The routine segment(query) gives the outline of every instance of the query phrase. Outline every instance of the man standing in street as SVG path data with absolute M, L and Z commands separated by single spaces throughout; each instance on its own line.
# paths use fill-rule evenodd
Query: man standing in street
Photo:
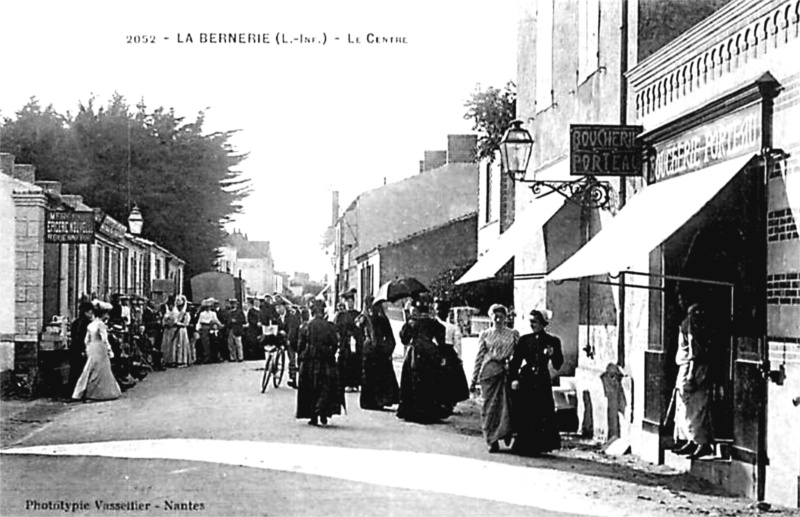
M 258 306 L 258 300 L 254 297 L 248 297 L 248 308 L 246 312 L 246 317 L 247 325 L 243 336 L 244 360 L 264 359 L 264 355 L 260 340 L 262 332 L 260 324 L 261 315 Z
M 221 320 L 225 328 L 227 336 L 226 341 L 229 354 L 229 360 L 232 362 L 243 362 L 243 347 L 242 338 L 244 331 L 244 326 L 248 323 L 244 312 L 239 308 L 237 299 L 229 299 L 227 302 L 228 307 L 221 315 Z
M 297 387 L 296 381 L 297 373 L 297 348 L 299 333 L 300 322 L 298 316 L 291 313 L 287 307 L 288 301 L 279 297 L 275 305 L 278 321 L 278 328 L 279 334 L 283 337 L 289 360 L 289 378 L 288 385 L 293 388 Z

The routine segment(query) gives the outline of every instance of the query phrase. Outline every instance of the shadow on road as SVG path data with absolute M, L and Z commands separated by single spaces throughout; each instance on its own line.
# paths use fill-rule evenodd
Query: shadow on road
M 619 456 L 610 456 L 602 452 L 602 444 L 580 436 L 562 433 L 562 448 L 550 454 L 530 458 L 518 456 L 503 448 L 500 453 L 491 455 L 493 459 L 507 463 L 522 464 L 529 467 L 554 470 L 598 477 L 662 489 L 680 497 L 679 491 L 732 498 L 736 497 L 719 486 L 686 473 L 677 472 L 666 466 L 651 464 L 631 455 Z M 455 413 L 445 422 L 449 425 L 441 429 L 469 436 L 481 436 L 480 406 L 474 399 L 459 403 Z

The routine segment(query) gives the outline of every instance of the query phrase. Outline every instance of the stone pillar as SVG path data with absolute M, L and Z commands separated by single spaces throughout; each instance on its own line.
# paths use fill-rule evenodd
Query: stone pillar
M 44 237 L 46 198 L 42 190 L 32 185 L 25 192 L 15 192 L 13 196 L 16 210 L 15 295 L 15 370 L 22 389 L 31 395 L 37 377 L 38 363 L 38 345 L 40 333 L 43 327 Z

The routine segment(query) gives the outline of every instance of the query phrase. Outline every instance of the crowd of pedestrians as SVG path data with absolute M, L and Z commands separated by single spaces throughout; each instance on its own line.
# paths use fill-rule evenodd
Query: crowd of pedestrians
M 264 359 L 264 346 L 275 345 L 287 350 L 289 386 L 298 389 L 296 416 L 314 425 L 325 425 L 345 408 L 345 391 L 359 392 L 359 404 L 362 410 L 393 411 L 403 420 L 426 424 L 449 418 L 458 403 L 469 399 L 471 393 L 480 394 L 482 430 L 489 452 L 498 452 L 502 443 L 517 454 L 534 455 L 560 448 L 549 368 L 559 369 L 563 362 L 560 340 L 547 332 L 548 312 L 533 309 L 529 314 L 531 332 L 523 335 L 511 327 L 508 308 L 495 303 L 489 310 L 492 326 L 480 333 L 471 383 L 464 372 L 460 326 L 449 322 L 450 303 L 423 293 L 415 296 L 403 307 L 403 323 L 398 335 L 405 351 L 398 384 L 394 368 L 395 334 L 384 308 L 385 301 L 366 296 L 361 312 L 355 309 L 355 291 L 345 292 L 332 318 L 328 319 L 324 300 L 312 299 L 305 308 L 294 305 L 280 295 L 249 299 L 243 309 L 235 299 L 226 300 L 224 308 L 211 298 L 194 307 L 181 295 L 171 297 L 156 310 L 154 303 L 113 296 L 111 304 L 96 300 L 82 303 L 71 329 L 70 385 L 74 400 L 112 400 L 133 384 L 137 363 L 149 369 L 182 368 L 197 364 Z M 115 326 L 130 329 L 126 344 L 115 338 Z M 117 366 L 124 357 L 125 368 Z
M 381 301 L 367 295 L 360 313 L 353 308 L 354 292 L 346 292 L 331 322 L 326 319 L 324 301 L 314 301 L 311 322 L 302 325 L 299 332 L 300 379 L 296 417 L 309 419 L 310 425 L 326 425 L 329 418 L 340 413 L 345 404 L 344 391 L 360 391 L 360 407 L 366 410 L 393 410 L 396 404 L 396 416 L 407 421 L 426 424 L 443 420 L 452 414 L 457 403 L 469 399 L 470 392 L 479 393 L 483 403 L 481 414 L 483 434 L 490 452 L 498 452 L 502 442 L 514 452 L 523 455 L 536 455 L 558 449 L 560 440 L 551 385 L 550 367 L 557 370 L 563 365 L 563 357 L 560 340 L 546 331 L 550 315 L 542 309 L 529 312 L 530 333 L 522 335 L 510 326 L 509 309 L 497 303 L 489 309 L 493 325 L 480 333 L 472 380 L 468 385 L 461 357 L 461 333 L 458 325 L 447 322 L 450 305 L 425 293 L 416 296 L 404 307 L 404 321 L 398 336 L 405 349 L 399 387 L 392 363 L 392 355 L 396 345 L 393 331 Z

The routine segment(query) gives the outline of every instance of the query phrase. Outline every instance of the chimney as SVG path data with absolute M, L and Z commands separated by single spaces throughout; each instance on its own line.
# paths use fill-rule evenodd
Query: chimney
M 424 160 L 420 160 L 419 163 L 419 171 L 420 173 L 424 172 L 425 168 L 425 164 Z
M 74 208 L 83 203 L 83 196 L 79 195 L 70 195 L 64 194 L 66 195 L 62 195 L 62 201 L 67 204 Z
M 473 134 L 463 134 L 459 135 L 448 135 L 448 140 L 447 163 L 474 163 L 476 158 L 477 146 L 477 135 Z
M 46 192 L 58 194 L 61 195 L 61 183 L 57 181 L 36 181 L 35 185 L 41 188 Z M 18 165 L 17 168 L 22 167 Z M 29 167 L 34 167 L 32 166 L 26 166 Z
M 14 177 L 14 169 L 15 155 L 8 153 L 0 153 L 0 172 L 1 172 L 9 176 Z
M 447 161 L 447 151 L 442 150 L 440 151 L 424 151 L 424 167 L 423 172 L 431 170 L 446 165 Z
M 13 167 L 13 177 L 22 181 L 30 183 L 35 183 L 35 166 L 27 164 L 21 165 L 16 163 Z
M 339 191 L 332 191 L 332 213 L 331 226 L 335 225 L 338 219 L 339 215 Z

